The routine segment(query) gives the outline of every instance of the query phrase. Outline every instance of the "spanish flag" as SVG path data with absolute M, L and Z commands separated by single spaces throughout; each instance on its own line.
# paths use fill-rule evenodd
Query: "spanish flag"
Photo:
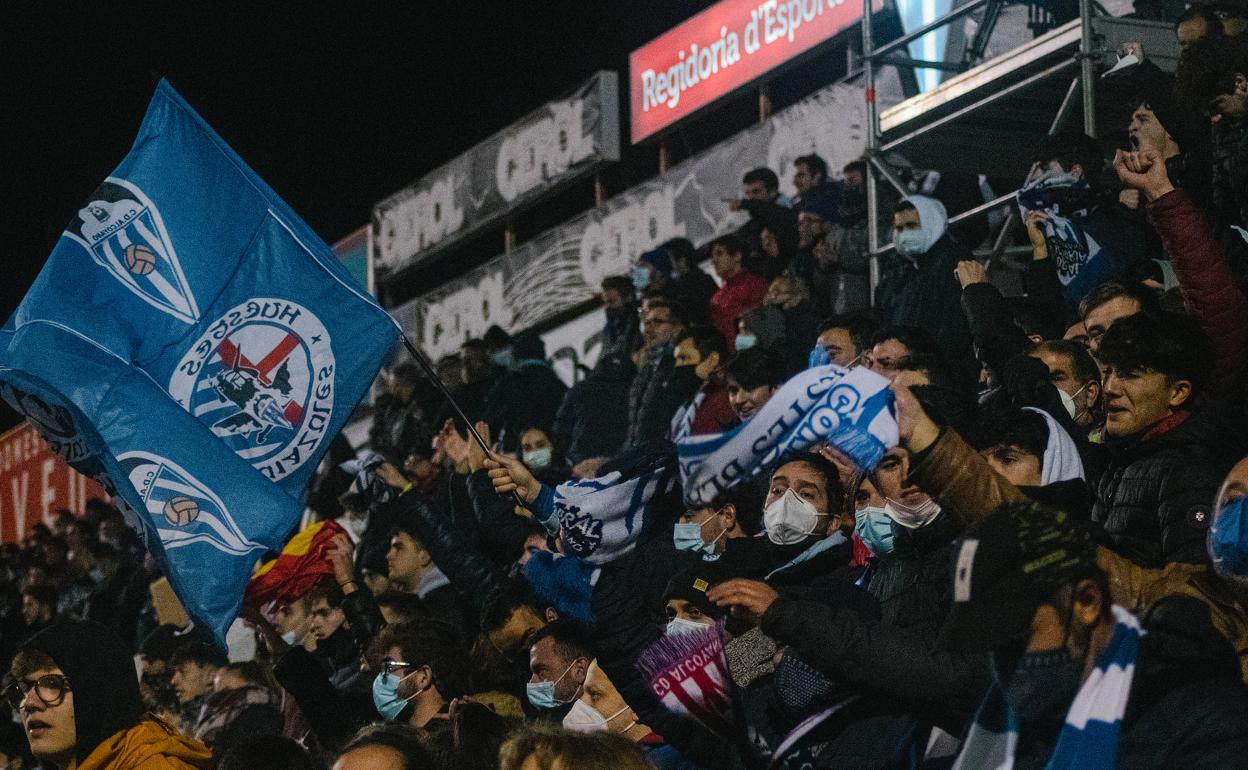
M 295 535 L 282 550 L 278 557 L 261 566 L 249 581 L 244 596 L 244 605 L 260 609 L 275 603 L 280 606 L 292 603 L 309 590 L 325 576 L 333 574 L 333 567 L 326 553 L 335 535 L 346 532 L 344 528 L 332 519 L 313 523 Z

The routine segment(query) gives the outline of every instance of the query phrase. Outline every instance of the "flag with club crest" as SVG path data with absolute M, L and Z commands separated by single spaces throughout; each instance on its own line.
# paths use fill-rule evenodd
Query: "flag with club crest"
M 130 153 L 82 204 L 0 338 L 0 393 L 35 425 L 72 466 L 106 483 L 165 570 L 186 609 L 223 639 L 256 561 L 266 550 L 278 550 L 299 519 L 304 489 L 324 453 L 366 390 L 398 331 L 391 319 L 353 279 L 322 240 L 276 195 L 165 81 L 160 81 Z

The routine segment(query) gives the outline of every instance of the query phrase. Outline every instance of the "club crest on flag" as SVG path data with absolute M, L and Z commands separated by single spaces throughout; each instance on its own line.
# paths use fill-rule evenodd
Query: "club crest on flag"
M 121 454 L 117 458 L 133 487 L 139 494 L 165 550 L 188 546 L 197 543 L 205 543 L 227 554 L 243 555 L 266 546 L 247 540 L 219 497 L 183 468 L 170 460 L 148 452 L 136 451 Z
M 133 293 L 151 305 L 188 324 L 196 323 L 201 315 L 158 209 L 137 186 L 121 178 L 109 177 L 93 194 L 64 234 L 84 247 L 95 262 L 106 269 Z
M 70 411 L 65 405 L 53 403 L 44 398 L 17 388 L 8 383 L 0 383 L 0 397 L 29 421 L 48 444 L 50 449 L 68 463 L 78 463 L 95 454 L 77 429 Z
M 183 357 L 174 371 L 169 387 L 170 394 L 184 408 L 209 427 L 219 439 L 273 481 L 280 480 L 302 466 L 324 440 L 333 410 L 335 363 L 328 332 L 322 322 L 303 305 L 276 298 L 255 298 L 235 306 L 216 320 Z

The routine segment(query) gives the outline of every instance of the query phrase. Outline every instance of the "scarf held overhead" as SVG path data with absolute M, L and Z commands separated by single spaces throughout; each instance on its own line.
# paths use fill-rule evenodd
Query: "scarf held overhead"
M 1092 288 L 1112 278 L 1120 271 L 1118 259 L 1086 231 L 1087 209 L 1091 202 L 1091 191 L 1087 182 L 1067 172 L 1046 174 L 1032 181 L 1019 190 L 1017 197 L 1024 219 L 1029 211 L 1041 211 L 1048 215 L 1043 227 L 1048 252 L 1067 301 L 1074 304 Z
M 706 506 L 721 492 L 768 469 L 787 452 L 804 450 L 818 444 L 831 444 L 864 469 L 873 469 L 887 449 L 898 443 L 898 428 L 888 381 L 863 367 L 848 369 L 831 364 L 802 371 L 784 384 L 749 422 L 722 434 L 689 437 L 676 443 L 686 503 Z

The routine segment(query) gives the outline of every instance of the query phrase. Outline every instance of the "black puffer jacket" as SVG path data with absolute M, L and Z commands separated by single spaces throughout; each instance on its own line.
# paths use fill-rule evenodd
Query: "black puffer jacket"
M 953 540 L 957 537 L 959 529 L 956 518 L 945 512 L 926 526 L 913 530 L 897 526 L 895 551 L 887 558 L 877 558 L 871 568 L 867 588 L 880 604 L 884 622 L 911 634 L 929 644 L 934 644 L 951 603 L 950 562 Z
M 1113 549 L 1140 566 L 1156 569 L 1172 562 L 1204 564 L 1208 559 L 1205 543 L 1212 502 L 1218 487 L 1234 459 L 1215 449 L 1220 446 L 1217 428 L 1201 415 L 1191 415 L 1180 424 L 1158 435 L 1111 444 L 1110 462 L 1097 487 L 1092 517 L 1104 530 Z
M 675 373 L 673 346 L 665 345 L 651 351 L 650 356 L 633 380 L 629 393 L 628 410 L 628 437 L 624 449 L 636 447 L 648 441 L 666 439 L 670 432 L 670 423 L 676 412 L 683 403 L 693 396 L 693 391 L 686 392 L 679 385 Z

